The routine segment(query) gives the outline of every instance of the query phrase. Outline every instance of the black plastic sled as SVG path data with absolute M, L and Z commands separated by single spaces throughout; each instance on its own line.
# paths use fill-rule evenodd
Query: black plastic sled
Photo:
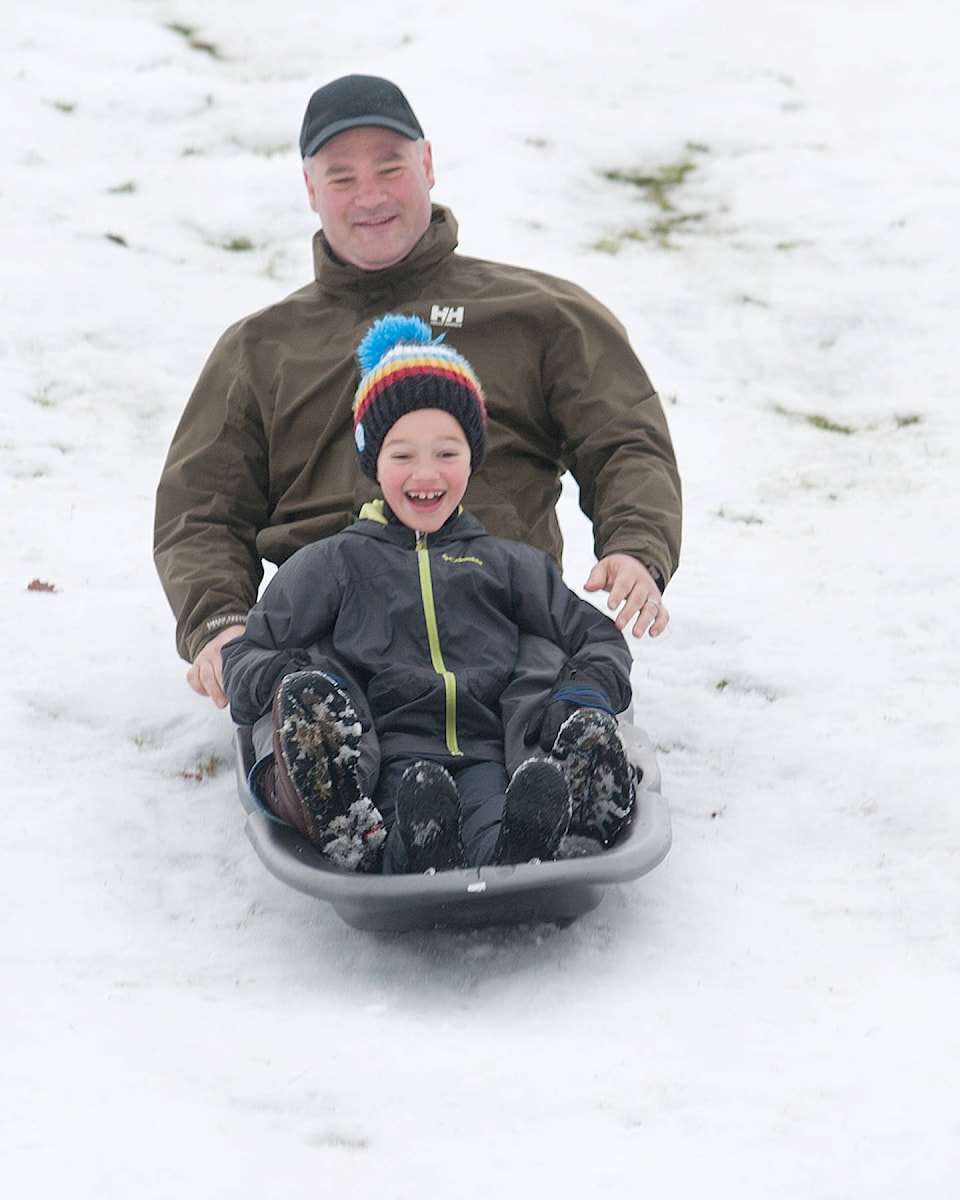
M 344 922 L 359 930 L 394 932 L 442 927 L 476 928 L 488 925 L 543 921 L 565 925 L 599 905 L 606 885 L 634 880 L 655 868 L 668 853 L 672 838 L 669 810 L 660 790 L 660 774 L 653 748 L 646 734 L 632 725 L 621 729 L 628 758 L 642 769 L 634 818 L 613 847 L 592 856 L 540 863 L 462 868 L 431 874 L 381 876 L 353 873 L 333 866 L 296 830 L 271 819 L 259 808 L 248 787 L 248 776 L 255 760 L 250 728 L 237 729 L 237 773 L 240 798 L 247 813 L 244 831 L 267 870 L 287 885 L 330 903 Z

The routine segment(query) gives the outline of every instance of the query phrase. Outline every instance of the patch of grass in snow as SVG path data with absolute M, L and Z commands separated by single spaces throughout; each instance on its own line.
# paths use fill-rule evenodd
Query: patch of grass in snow
M 729 692 L 733 694 L 752 697 L 758 697 L 768 703 L 774 703 L 778 698 L 776 691 L 769 685 L 757 680 L 744 677 L 722 677 L 715 685 L 715 690 L 721 693 Z
M 670 198 L 673 191 L 685 182 L 687 177 L 695 168 L 695 164 L 690 158 L 679 162 L 662 165 L 652 171 L 636 170 L 628 170 L 616 168 L 602 171 L 602 176 L 609 181 L 624 183 L 640 189 L 645 200 L 665 211 L 672 211 L 675 207 Z
M 838 422 L 823 414 L 801 412 L 776 405 L 773 410 L 791 420 L 805 423 L 817 429 L 832 433 L 848 436 L 864 431 L 856 427 Z M 896 429 L 910 428 L 922 423 L 923 417 L 919 414 L 894 414 L 892 418 Z M 868 431 L 876 431 L 884 423 L 880 422 L 864 427 Z
M 216 777 L 224 761 L 218 756 L 212 755 L 204 761 L 198 763 L 194 770 L 184 770 L 180 772 L 181 777 L 188 781 L 202 782 L 206 779 Z
M 237 236 L 221 244 L 222 248 L 231 252 L 248 252 L 255 248 L 254 242 L 250 239 L 244 236 Z
M 56 402 L 50 394 L 53 385 L 48 384 L 29 395 L 28 399 L 32 403 L 42 408 L 50 408 L 55 407 Z
M 720 508 L 717 512 L 718 519 L 729 520 L 733 522 L 749 525 L 756 525 L 763 524 L 763 519 L 759 517 L 749 514 L 744 514 L 728 513 L 724 508 Z
M 217 48 L 214 44 L 199 37 L 195 28 L 175 22 L 167 25 L 168 29 L 184 38 L 191 49 L 208 54 L 218 60 L 221 56 Z
M 632 225 L 594 243 L 593 248 L 605 253 L 615 254 L 628 242 L 652 243 L 663 249 L 675 249 L 674 235 L 705 220 L 708 213 L 683 210 L 677 199 L 677 194 L 697 167 L 696 156 L 708 153 L 710 148 L 702 144 L 689 142 L 686 147 L 687 154 L 684 158 L 648 169 L 609 168 L 600 172 L 602 178 L 612 183 L 631 187 L 637 190 L 642 201 L 654 211 L 650 219 L 642 224 Z
M 804 413 L 784 408 L 783 406 L 777 405 L 774 411 L 792 420 L 801 421 L 815 428 L 825 431 L 849 436 L 857 432 L 855 427 L 839 423 L 824 415 Z
M 852 435 L 855 431 L 854 427 L 845 425 L 835 422 L 828 418 L 820 414 L 810 414 L 805 417 L 806 422 L 816 428 L 845 435 Z

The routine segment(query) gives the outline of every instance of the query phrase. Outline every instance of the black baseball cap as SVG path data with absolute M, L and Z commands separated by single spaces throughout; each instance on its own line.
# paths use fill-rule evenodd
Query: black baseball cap
M 307 158 L 316 153 L 325 143 L 338 134 L 355 127 L 370 126 L 386 128 L 413 140 L 424 138 L 423 131 L 406 98 L 397 86 L 384 78 L 362 75 L 348 75 L 335 80 L 314 92 L 308 104 L 301 129 L 300 140 L 301 157 Z

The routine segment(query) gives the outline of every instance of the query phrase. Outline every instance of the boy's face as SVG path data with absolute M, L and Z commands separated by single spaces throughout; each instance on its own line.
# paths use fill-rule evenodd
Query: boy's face
M 389 430 L 381 446 L 377 461 L 377 478 L 386 501 L 396 516 L 404 525 L 423 533 L 436 532 L 456 509 L 464 495 L 470 475 L 471 454 L 469 445 L 460 423 L 447 412 L 437 409 L 418 409 L 404 415 Z

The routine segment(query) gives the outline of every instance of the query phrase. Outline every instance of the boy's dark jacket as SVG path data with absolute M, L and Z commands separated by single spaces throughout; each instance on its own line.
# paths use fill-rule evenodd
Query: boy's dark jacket
M 332 636 L 333 650 L 364 685 L 384 757 L 456 753 L 494 761 L 504 757 L 499 699 L 515 667 L 520 631 L 544 636 L 563 648 L 568 657 L 600 670 L 614 708 L 619 712 L 629 703 L 631 654 L 615 623 L 567 588 L 556 565 L 542 552 L 525 544 L 490 536 L 477 519 L 461 510 L 438 531 L 422 538 L 391 518 L 382 501 L 364 506 L 359 520 L 339 534 L 301 549 L 283 565 L 249 615 L 245 634 L 223 647 L 224 683 L 235 722 L 249 725 L 269 709 L 273 692 L 284 674 L 318 660 L 307 652 L 322 638 Z

